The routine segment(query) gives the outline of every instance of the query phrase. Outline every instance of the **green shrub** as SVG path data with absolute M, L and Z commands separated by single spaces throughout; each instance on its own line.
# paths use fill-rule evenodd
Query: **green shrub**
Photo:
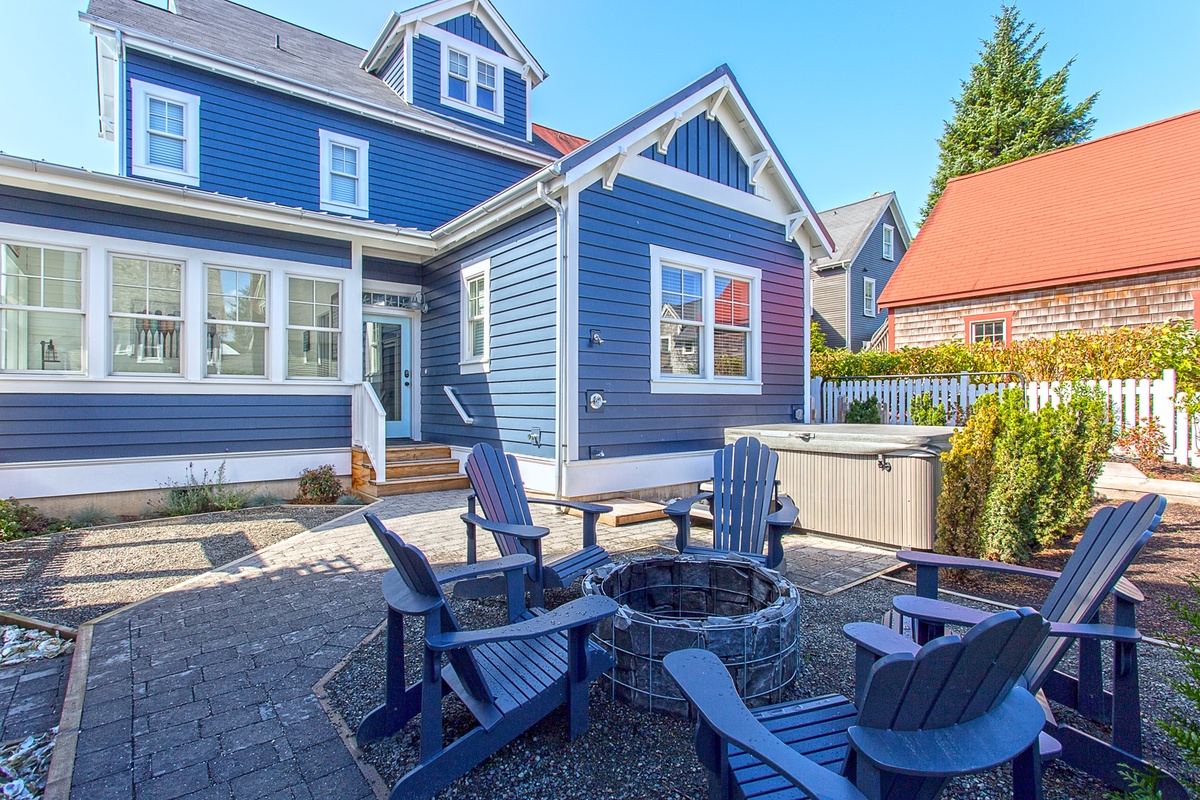
M 1171 705 L 1168 711 L 1168 718 L 1159 722 L 1160 726 L 1177 747 L 1184 761 L 1194 769 L 1200 768 L 1200 652 L 1195 648 L 1200 639 L 1200 575 L 1193 575 L 1185 579 L 1192 593 L 1191 601 L 1168 598 L 1168 603 L 1177 619 L 1184 624 L 1185 631 L 1183 635 L 1166 637 L 1178 646 L 1176 653 L 1185 667 L 1186 679 L 1169 679 L 1168 683 L 1175 694 L 1184 701 L 1185 710 Z M 1200 783 L 1192 782 L 1187 787 L 1194 796 L 1200 796 Z
M 828 350 L 826 338 L 819 325 L 815 320 L 810 324 L 810 348 L 812 353 L 824 352 Z
M 68 523 L 71 528 L 75 529 L 92 527 L 110 524 L 118 521 L 115 515 L 93 503 L 83 507 L 68 516 Z
M 881 420 L 878 397 L 873 396 L 867 399 L 854 400 L 849 403 L 844 422 L 851 424 L 880 424 Z
M 336 505 L 357 506 L 366 505 L 360 498 L 352 494 L 344 494 L 336 500 Z
M 305 469 L 300 473 L 299 484 L 299 490 L 293 502 L 301 504 L 334 504 L 344 493 L 343 485 L 336 475 L 333 465 L 326 464 L 314 469 Z
M 947 422 L 947 412 L 941 405 L 934 405 L 931 392 L 925 392 L 913 398 L 910 405 L 910 416 L 914 425 L 944 426 Z
M 1136 425 L 1123 431 L 1116 444 L 1130 454 L 1139 466 L 1148 466 L 1161 462 L 1167 449 L 1167 440 L 1161 425 L 1157 421 L 1148 419 L 1140 422 Z
M 1105 401 L 1095 390 L 1076 387 L 1064 390 L 1065 397 L 1058 406 L 1048 406 L 1035 413 L 1029 412 L 1023 392 L 1011 389 L 998 399 L 991 395 L 978 400 L 965 427 L 953 436 L 951 451 L 943 455 L 944 485 L 939 501 L 937 550 L 944 553 L 1020 563 L 1084 521 L 1091 503 L 1093 487 L 1114 440 L 1113 426 Z
M 246 502 L 246 507 L 251 508 L 258 508 L 270 506 L 281 505 L 285 503 L 285 499 L 281 496 L 272 492 L 257 492 L 249 497 Z
M 226 484 L 226 465 L 223 461 L 219 468 L 211 476 L 206 468 L 200 477 L 195 476 L 193 465 L 189 463 L 185 473 L 184 481 L 181 485 L 169 480 L 163 487 L 168 489 L 166 500 L 162 506 L 162 512 L 168 516 L 180 516 L 217 511 L 233 510 L 245 507 L 251 491 Z
M 39 534 L 56 532 L 69 527 L 62 521 L 42 514 L 36 507 L 20 503 L 15 497 L 5 500 L 0 498 L 0 541 L 8 541 Z

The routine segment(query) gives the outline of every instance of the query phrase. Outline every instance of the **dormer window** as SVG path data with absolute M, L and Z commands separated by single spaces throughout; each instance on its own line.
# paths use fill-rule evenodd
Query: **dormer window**
M 132 159 L 132 174 L 139 176 L 195 186 L 199 186 L 199 108 L 200 100 L 198 96 L 155 85 L 132 79 L 134 121 Z
M 443 104 L 498 122 L 503 122 L 503 95 L 502 68 L 497 64 L 503 57 L 482 47 L 476 48 L 466 41 L 452 45 L 443 44 L 443 75 L 442 98 Z
M 369 213 L 368 160 L 368 141 L 324 130 L 319 131 L 321 155 L 320 194 L 320 208 L 324 211 L 365 218 Z

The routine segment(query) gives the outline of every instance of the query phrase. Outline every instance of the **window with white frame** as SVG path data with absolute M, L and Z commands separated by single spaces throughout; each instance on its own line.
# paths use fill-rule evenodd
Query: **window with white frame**
M 180 356 L 183 338 L 182 263 L 152 259 L 114 256 L 111 262 L 110 328 L 113 373 L 179 375 L 181 366 Z
M 79 373 L 84 371 L 84 345 L 85 317 L 83 307 L 83 253 L 79 251 L 26 245 L 5 242 L 0 245 L 0 370 Z
M 882 247 L 882 258 L 886 260 L 894 260 L 894 236 L 895 230 L 893 226 L 884 224 L 883 228 Z
M 760 271 L 749 267 L 651 246 L 652 340 L 658 343 L 652 350 L 652 392 L 692 392 L 756 393 L 760 386 Z
M 986 342 L 1003 344 L 1007 341 L 1006 334 L 1006 319 L 1001 318 L 990 320 L 977 320 L 971 322 L 971 343 L 982 343 Z
M 200 181 L 199 146 L 199 120 L 200 98 L 196 95 L 158 86 L 134 79 L 131 84 L 133 94 L 132 171 L 133 175 L 198 186 Z
M 319 135 L 321 154 L 320 195 L 320 210 L 360 217 L 365 217 L 369 214 L 368 141 L 324 130 L 320 130 Z
M 868 277 L 863 277 L 863 315 L 867 317 L 877 317 L 876 289 L 876 279 Z
M 207 374 L 211 376 L 243 376 L 266 377 L 268 326 L 267 308 L 269 276 L 265 273 L 226 267 L 207 267 L 207 313 L 206 350 Z
M 334 281 L 326 281 L 301 277 L 288 277 L 287 378 L 318 378 L 335 379 L 339 378 L 340 310 L 341 283 Z
M 503 76 L 502 55 L 465 41 L 443 45 L 443 60 L 442 101 L 447 104 L 496 121 L 503 122 Z
M 486 371 L 490 354 L 490 318 L 489 307 L 490 259 L 462 267 L 460 292 L 461 304 L 461 351 L 460 366 L 462 372 L 475 372 Z

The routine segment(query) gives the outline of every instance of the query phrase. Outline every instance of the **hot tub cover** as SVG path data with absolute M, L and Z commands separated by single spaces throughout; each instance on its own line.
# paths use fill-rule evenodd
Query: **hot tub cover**
M 950 438 L 956 428 L 941 426 L 842 424 L 815 424 L 784 423 L 726 428 L 725 439 L 728 444 L 743 436 L 755 437 L 772 449 L 849 455 L 936 456 L 950 449 Z

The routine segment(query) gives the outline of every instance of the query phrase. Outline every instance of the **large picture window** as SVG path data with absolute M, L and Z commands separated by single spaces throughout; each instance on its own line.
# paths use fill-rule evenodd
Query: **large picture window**
M 341 283 L 290 276 L 288 283 L 287 377 L 292 378 L 318 378 L 335 379 L 339 377 L 340 309 Z
M 244 376 L 265 377 L 268 330 L 267 324 L 268 274 L 224 267 L 209 267 L 207 274 L 207 316 L 206 347 L 207 374 L 211 376 Z
M 113 348 L 112 372 L 180 375 L 183 321 L 182 316 L 182 264 L 166 261 L 114 256 L 112 262 L 110 321 L 110 336 Z
M 83 372 L 84 365 L 83 254 L 77 251 L 4 243 L 0 248 L 0 369 L 45 372 Z
M 652 247 L 652 341 L 658 342 L 652 351 L 652 392 L 756 393 L 760 388 L 760 270 L 685 253 Z

